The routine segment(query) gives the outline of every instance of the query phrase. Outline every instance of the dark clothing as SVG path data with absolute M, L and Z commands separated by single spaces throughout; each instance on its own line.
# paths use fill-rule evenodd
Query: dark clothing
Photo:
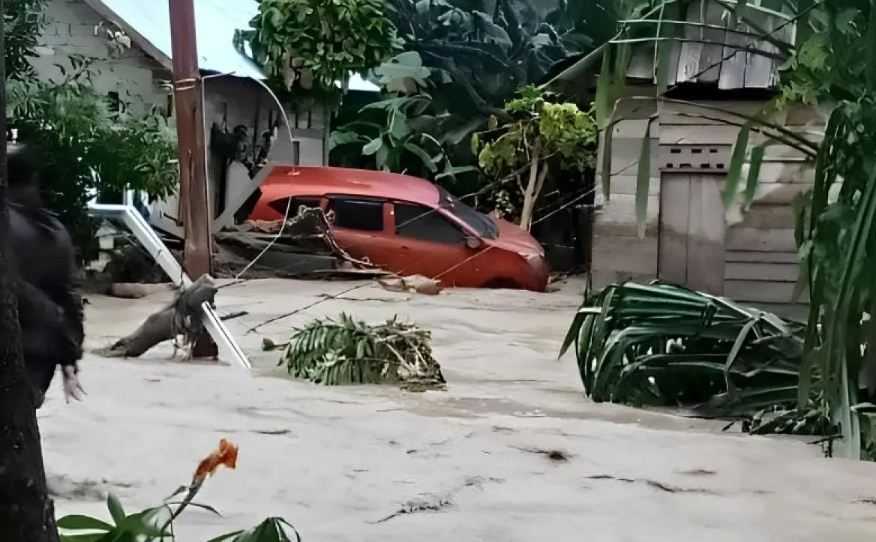
M 10 202 L 11 254 L 18 300 L 24 358 L 40 405 L 58 365 L 75 367 L 81 358 L 84 335 L 82 302 L 78 290 L 75 254 L 70 237 L 63 225 L 47 210 Z

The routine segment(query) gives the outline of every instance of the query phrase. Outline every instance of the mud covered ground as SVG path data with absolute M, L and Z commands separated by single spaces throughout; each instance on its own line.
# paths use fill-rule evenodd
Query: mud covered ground
M 103 498 L 111 490 L 132 510 L 156 504 L 190 478 L 198 461 L 225 436 L 241 446 L 237 471 L 222 471 L 208 482 L 198 499 L 221 510 L 224 519 L 197 510 L 184 515 L 177 526 L 180 541 L 200 542 L 227 531 L 254 525 L 266 516 L 281 515 L 297 526 L 306 541 L 641 541 L 865 541 L 876 534 L 876 465 L 823 459 L 819 447 L 797 440 L 745 436 L 720 432 L 723 424 L 591 403 L 584 398 L 573 358 L 556 361 L 556 352 L 579 300 L 580 284 L 570 283 L 557 293 L 457 290 L 434 297 L 397 294 L 367 285 L 252 333 L 246 331 L 264 321 L 349 289 L 355 284 L 271 280 L 249 282 L 220 290 L 219 312 L 248 311 L 249 315 L 227 322 L 257 367 L 252 375 L 233 366 L 172 362 L 170 345 L 157 348 L 142 360 L 105 360 L 89 354 L 83 363 L 83 381 L 90 395 L 84 403 L 65 406 L 57 380 L 39 414 L 48 474 L 59 515 L 75 512 L 106 516 Z M 259 351 L 263 336 L 279 341 L 313 317 L 344 311 L 369 321 L 401 315 L 433 330 L 435 351 L 448 381 L 448 391 L 413 394 L 378 386 L 328 388 L 289 379 L 276 365 L 279 354 Z M 89 296 L 88 347 L 99 348 L 131 331 L 147 316 L 169 300 L 170 292 L 135 301 Z

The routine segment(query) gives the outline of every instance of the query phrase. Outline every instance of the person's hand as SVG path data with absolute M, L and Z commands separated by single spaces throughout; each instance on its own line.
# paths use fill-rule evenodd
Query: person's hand
M 83 401 L 85 395 L 87 395 L 78 378 L 78 372 L 75 366 L 62 366 L 63 379 L 63 383 L 65 399 L 68 404 L 71 402 L 71 398 L 79 401 Z

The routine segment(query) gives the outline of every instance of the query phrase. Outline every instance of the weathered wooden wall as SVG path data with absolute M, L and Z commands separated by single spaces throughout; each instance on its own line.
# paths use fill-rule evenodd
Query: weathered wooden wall
M 636 173 L 645 121 L 628 121 L 615 127 L 612 149 L 612 197 L 599 214 L 595 226 L 594 253 L 594 282 L 598 285 L 625 279 L 650 280 L 662 273 L 677 278 L 679 262 L 688 260 L 690 244 L 685 245 L 685 253 L 668 241 L 669 236 L 660 234 L 660 225 L 687 222 L 690 217 L 679 212 L 677 199 L 690 198 L 691 188 L 703 175 L 691 175 L 687 183 L 666 184 L 668 179 L 685 179 L 684 175 L 666 171 L 657 145 L 716 145 L 725 154 L 736 141 L 739 127 L 726 125 L 726 121 L 740 123 L 739 117 L 663 101 L 660 106 L 659 121 L 652 126 L 652 173 L 648 220 L 645 239 L 638 238 L 635 208 Z M 814 176 L 813 167 L 800 152 L 784 145 L 767 147 L 754 204 L 745 215 L 736 208 L 725 210 L 719 201 L 704 201 L 697 212 L 726 213 L 723 252 L 723 294 L 740 301 L 794 314 L 796 306 L 807 301 L 805 293 L 796 301 L 793 296 L 799 276 L 799 267 L 794 232 L 794 200 L 811 187 Z M 776 118 L 790 128 L 815 140 L 823 127 L 823 117 L 811 108 L 793 108 Z M 748 115 L 760 111 L 764 102 L 703 102 Z M 713 200 L 721 197 L 715 187 L 698 184 L 698 188 L 710 188 L 708 197 Z M 718 182 L 723 190 L 724 171 L 707 175 Z M 752 133 L 751 144 L 760 143 L 764 137 Z M 660 194 L 660 185 L 673 188 L 673 193 Z M 747 165 L 742 177 L 747 177 Z M 718 257 L 710 251 L 710 258 Z
M 644 239 L 638 236 L 635 201 L 638 167 L 647 120 L 622 120 L 614 128 L 612 147 L 612 169 L 610 197 L 606 199 L 601 188 L 602 183 L 597 180 L 597 210 L 594 220 L 593 257 L 593 279 L 595 284 L 602 285 L 623 280 L 652 280 L 657 272 L 659 199 L 660 201 L 659 176 L 657 166 L 659 131 L 658 123 L 653 123 L 650 130 L 651 146 L 651 175 L 647 225 Z M 617 118 L 645 119 L 656 111 L 656 102 L 636 102 L 620 103 Z M 652 87 L 640 87 L 639 92 L 632 88 L 630 95 L 654 96 Z M 598 163 L 602 163 L 605 138 L 601 139 Z

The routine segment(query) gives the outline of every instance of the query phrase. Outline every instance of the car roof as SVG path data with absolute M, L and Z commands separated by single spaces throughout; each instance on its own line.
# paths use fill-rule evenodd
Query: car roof
M 260 188 L 271 197 L 320 196 L 336 194 L 363 197 L 372 197 L 413 202 L 433 207 L 439 203 L 439 191 L 435 185 L 426 180 L 410 176 L 378 171 L 331 167 L 275 165 Z

